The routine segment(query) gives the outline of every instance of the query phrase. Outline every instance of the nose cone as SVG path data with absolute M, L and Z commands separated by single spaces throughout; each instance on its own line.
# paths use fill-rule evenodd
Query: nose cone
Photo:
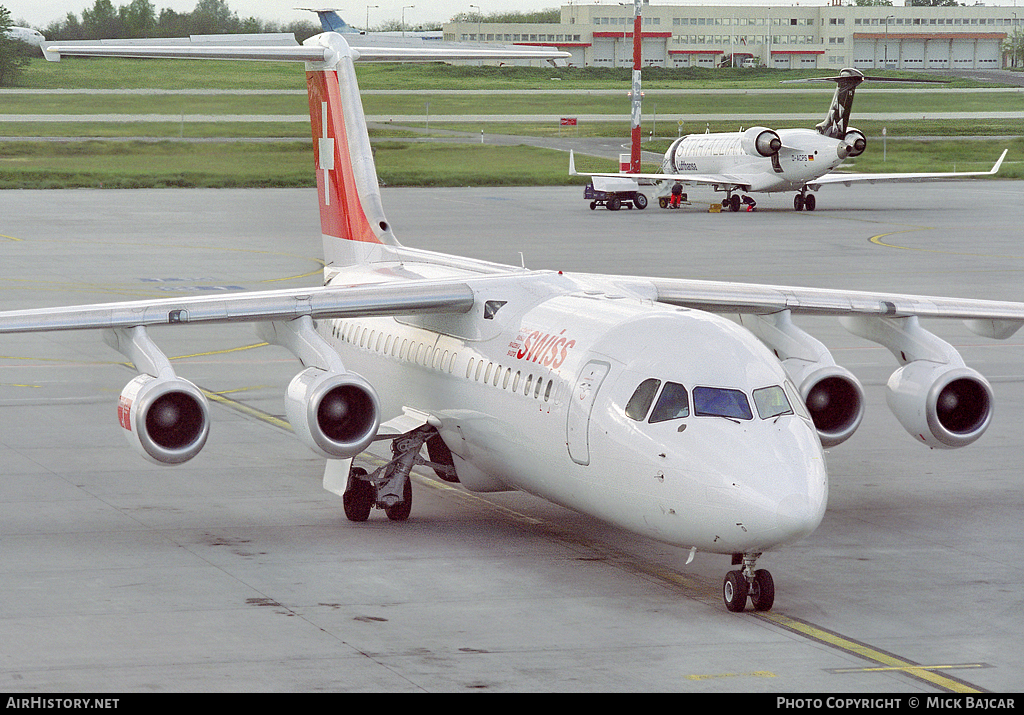
M 806 537 L 821 523 L 827 504 L 828 481 L 822 450 L 812 427 L 798 417 L 791 417 L 789 428 L 766 430 L 755 440 L 749 434 L 744 448 L 734 443 L 733 459 L 722 464 L 728 468 L 719 473 L 721 488 L 712 490 L 716 503 L 724 512 L 718 526 L 714 550 L 721 552 L 744 552 L 761 551 Z M 742 459 L 736 459 L 741 451 Z

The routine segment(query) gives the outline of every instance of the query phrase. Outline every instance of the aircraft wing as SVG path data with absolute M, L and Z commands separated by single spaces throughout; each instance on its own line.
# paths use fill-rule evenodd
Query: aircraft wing
M 1008 151 L 1004 150 L 991 169 L 987 171 L 971 172 L 901 173 L 830 173 L 807 183 L 809 187 L 816 190 L 821 186 L 835 184 L 850 185 L 854 183 L 883 183 L 936 181 L 950 179 L 956 179 L 975 176 L 990 176 L 997 173 Z
M 1024 325 L 1024 303 L 875 292 L 852 291 L 665 278 L 640 279 L 623 277 L 616 280 L 618 285 L 638 288 L 637 281 L 642 280 L 654 289 L 654 299 L 659 302 L 713 312 L 764 315 L 787 310 L 794 314 L 896 318 L 912 317 L 963 320 L 972 331 L 985 337 L 1005 339 Z
M 305 316 L 315 319 L 326 319 L 359 316 L 449 312 L 464 313 L 471 309 L 475 300 L 474 291 L 466 281 L 409 280 L 405 281 L 343 287 L 333 286 L 166 299 L 149 300 L 0 312 L 0 334 L 62 330 L 128 328 L 186 323 L 211 323 L 285 321 Z
M 579 173 L 575 168 L 574 152 L 570 150 L 570 159 L 569 176 L 576 176 L 582 175 L 596 177 L 641 179 L 655 181 L 678 181 L 687 185 L 723 185 L 740 186 L 749 184 L 750 180 L 738 175 L 724 174 L 676 174 L 654 173 L 613 173 L 587 172 Z

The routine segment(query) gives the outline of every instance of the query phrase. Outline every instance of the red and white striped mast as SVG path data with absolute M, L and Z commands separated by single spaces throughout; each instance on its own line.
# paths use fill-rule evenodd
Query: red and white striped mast
M 641 173 L 641 103 L 642 99 L 641 88 L 642 25 L 641 15 L 642 0 L 634 0 L 633 58 L 632 84 L 631 149 L 629 173 Z

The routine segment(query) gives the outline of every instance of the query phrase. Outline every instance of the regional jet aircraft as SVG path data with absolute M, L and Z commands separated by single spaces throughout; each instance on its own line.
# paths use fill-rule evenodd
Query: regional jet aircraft
M 596 178 L 621 180 L 627 179 L 709 186 L 726 195 L 722 206 L 734 212 L 741 210 L 742 202 L 741 193 L 766 193 L 795 191 L 793 209 L 813 211 L 817 205 L 813 192 L 825 185 L 862 183 L 935 181 L 996 174 L 1006 154 L 1005 149 L 990 171 L 923 173 L 847 173 L 834 171 L 845 159 L 862 155 L 868 145 L 865 134 L 848 124 L 855 90 L 864 80 L 900 81 L 887 78 L 868 78 L 856 69 L 843 69 L 838 76 L 797 81 L 831 81 L 837 85 L 827 116 L 813 130 L 799 128 L 774 130 L 759 125 L 738 132 L 694 134 L 681 137 L 673 142 L 665 153 L 660 174 L 588 174 Z M 576 175 L 574 157 L 570 156 L 570 175 Z
M 38 31 L 27 27 L 10 26 L 6 33 L 9 38 L 22 41 L 33 46 L 39 47 L 45 41 L 45 37 Z
M 978 335 L 1006 339 L 1024 323 L 1024 304 L 903 295 L 532 270 L 405 247 L 385 216 L 352 63 L 375 57 L 371 49 L 353 50 L 339 33 L 322 33 L 300 45 L 241 47 L 206 42 L 190 47 L 49 44 L 48 58 L 67 54 L 272 60 L 305 62 L 326 269 L 322 287 L 0 312 L 0 333 L 96 328 L 141 371 L 121 393 L 116 412 L 127 440 L 144 458 L 176 465 L 197 456 L 209 436 L 209 408 L 202 392 L 178 374 L 147 332 L 151 325 L 252 321 L 265 340 L 289 348 L 303 366 L 285 390 L 285 411 L 298 437 L 325 461 L 324 487 L 341 495 L 347 518 L 361 523 L 377 508 L 397 522 L 409 518 L 412 500 L 409 471 L 420 464 L 472 491 L 521 490 L 686 550 L 728 555 L 736 567 L 724 579 L 722 594 L 728 610 L 771 609 L 776 593 L 771 573 L 756 566 L 762 553 L 803 538 L 817 527 L 825 512 L 829 483 L 822 449 L 848 439 L 862 419 L 863 391 L 855 376 L 835 363 L 827 348 L 792 321 L 799 314 L 837 315 L 852 332 L 890 348 L 899 363 L 887 386 L 889 406 L 914 439 L 929 447 L 958 448 L 977 441 L 990 423 L 994 391 L 982 375 L 966 366 L 954 348 L 919 325 L 919 318 L 962 318 Z M 392 459 L 369 474 L 352 459 L 380 439 L 390 441 Z M 741 314 L 741 325 L 723 314 Z

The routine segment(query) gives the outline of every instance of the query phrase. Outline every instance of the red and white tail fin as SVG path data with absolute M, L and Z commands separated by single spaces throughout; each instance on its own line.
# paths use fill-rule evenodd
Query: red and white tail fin
M 397 62 L 454 59 L 564 59 L 569 54 L 541 47 L 483 48 L 476 46 L 446 46 L 350 47 L 342 34 L 327 32 L 307 39 L 303 44 L 268 44 L 251 35 L 235 41 L 231 36 L 197 37 L 181 40 L 84 41 L 44 43 L 43 50 L 47 59 L 58 62 L 62 55 L 161 58 L 298 61 L 305 62 L 325 257 L 328 266 L 340 266 L 396 259 L 398 243 L 385 216 L 354 68 L 355 60 Z
M 385 216 L 374 162 L 354 69 L 354 61 L 359 55 L 357 50 L 352 50 L 340 34 L 325 33 L 306 40 L 306 45 L 317 45 L 330 48 L 330 59 L 323 63 L 306 63 L 306 74 L 325 259 L 328 266 L 340 266 L 395 258 L 383 247 L 399 245 Z

